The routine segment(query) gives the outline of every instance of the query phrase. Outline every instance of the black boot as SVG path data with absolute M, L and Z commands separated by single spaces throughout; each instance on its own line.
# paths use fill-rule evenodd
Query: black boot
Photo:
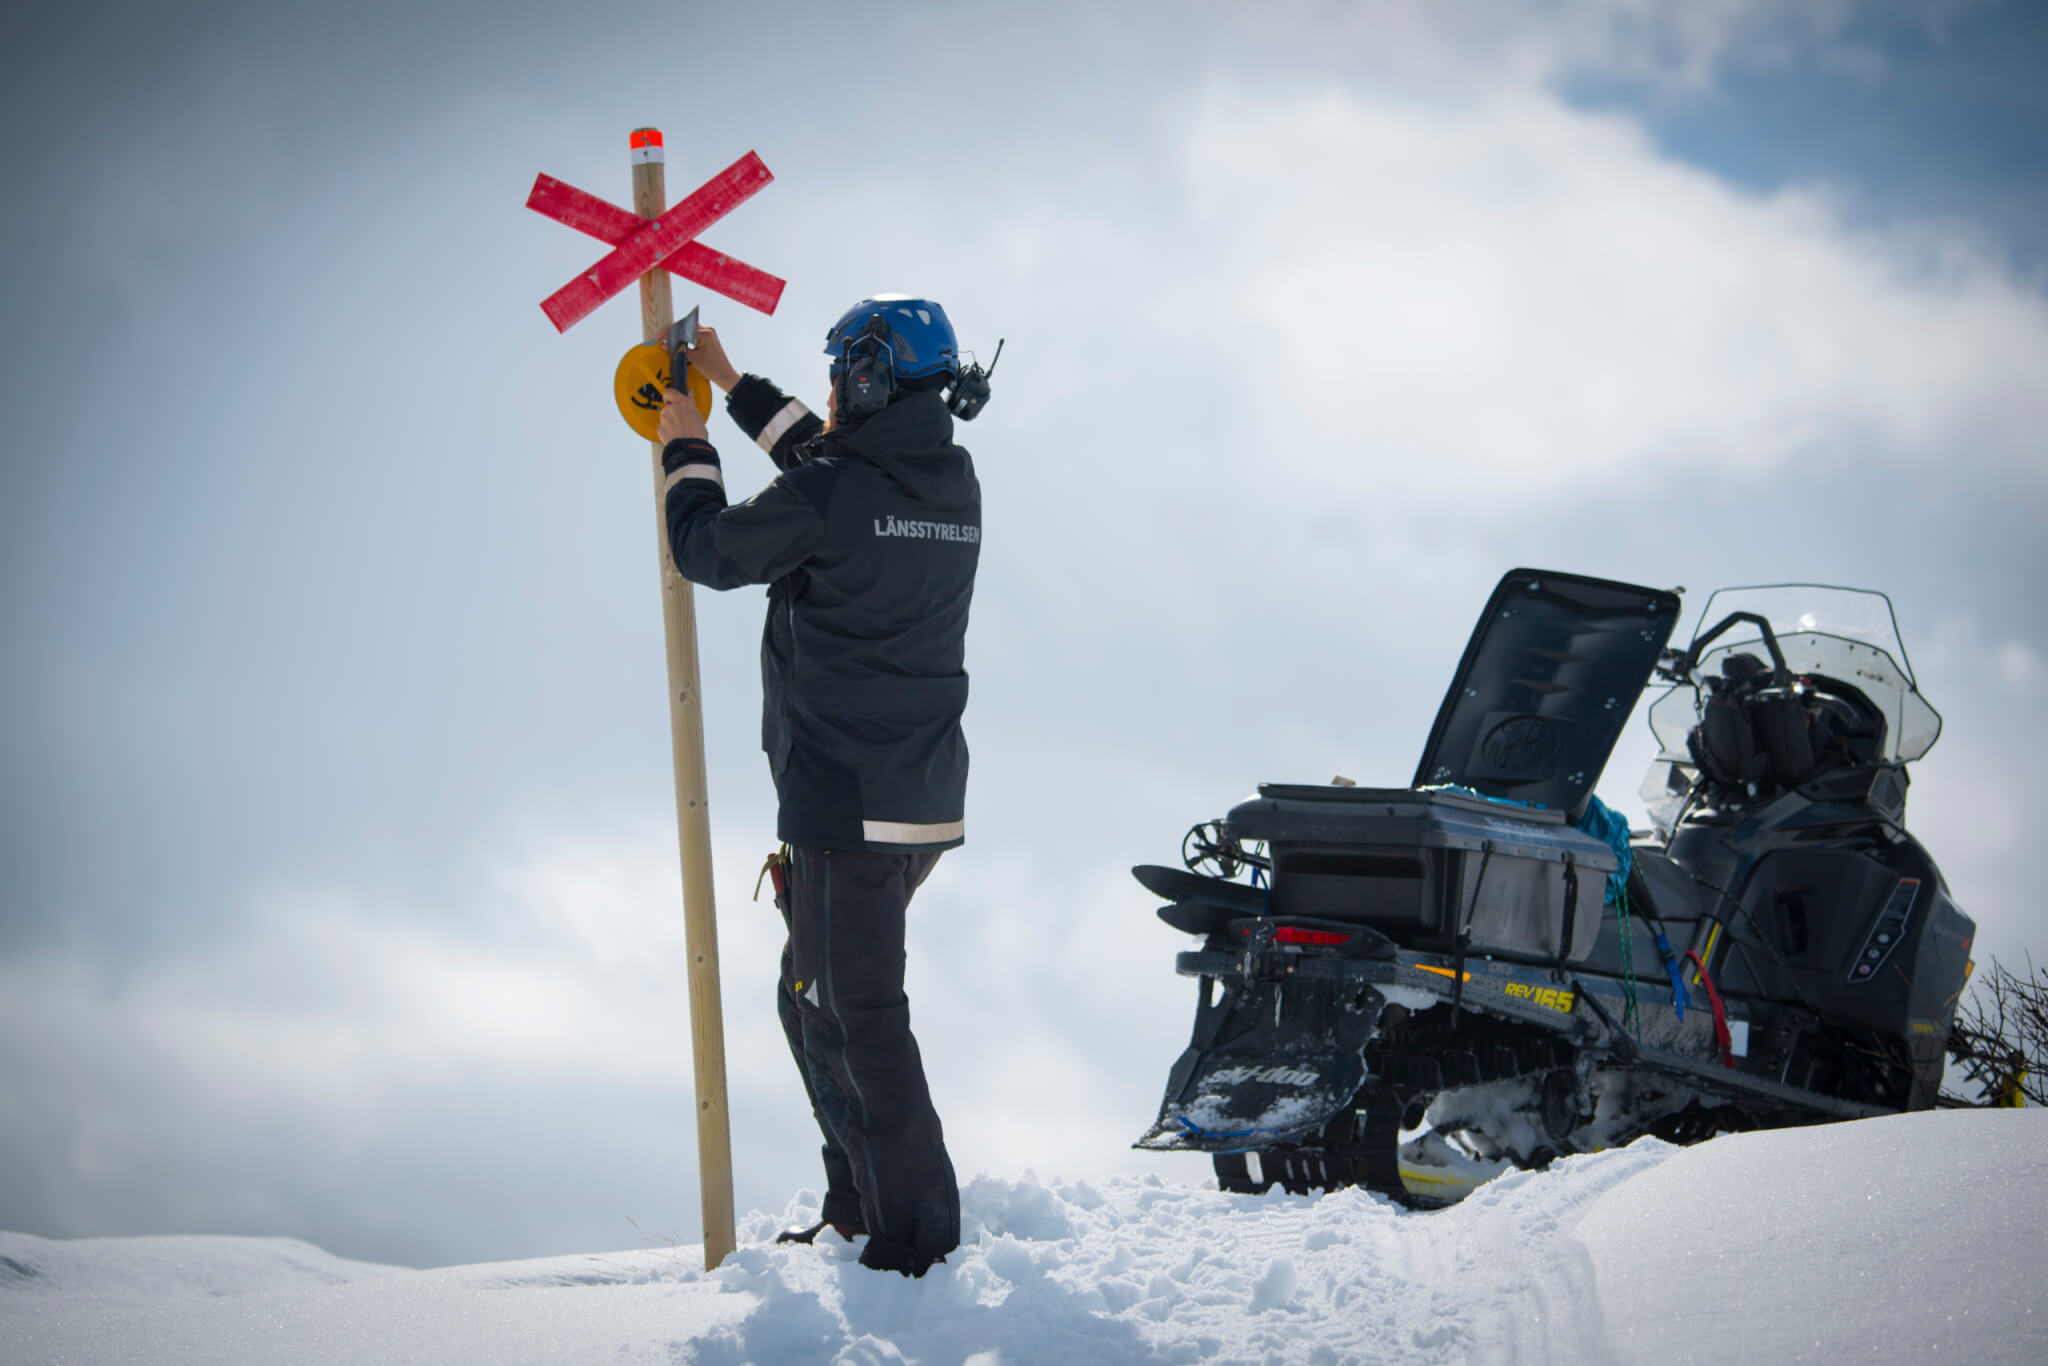
M 862 1231 L 852 1224 L 822 1220 L 806 1228 L 786 1230 L 776 1236 L 775 1243 L 780 1244 L 812 1244 L 819 1233 L 828 1226 L 832 1227 L 843 1240 L 850 1242 Z
M 945 1260 L 943 1255 L 936 1255 L 896 1241 L 878 1236 L 870 1236 L 858 1260 L 862 1266 L 872 1269 L 898 1272 L 906 1277 L 921 1278 L 932 1266 Z

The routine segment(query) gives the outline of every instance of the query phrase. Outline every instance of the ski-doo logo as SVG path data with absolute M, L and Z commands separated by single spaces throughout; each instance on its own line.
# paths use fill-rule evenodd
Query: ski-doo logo
M 1508 996 L 1527 1000 L 1534 1004 L 1545 1006 L 1561 1012 L 1569 1013 L 1575 1004 L 1575 993 L 1521 983 L 1507 983 L 1503 989 Z
M 1280 1066 L 1264 1068 L 1240 1067 L 1220 1069 L 1208 1078 L 1209 1085 L 1221 1084 L 1232 1085 L 1252 1082 L 1288 1086 L 1314 1086 L 1320 1081 L 1320 1075 L 1313 1070 Z
M 981 530 L 977 525 L 901 519 L 889 514 L 885 519 L 874 519 L 874 534 L 878 537 L 901 537 L 969 543 L 978 543 L 981 537 Z

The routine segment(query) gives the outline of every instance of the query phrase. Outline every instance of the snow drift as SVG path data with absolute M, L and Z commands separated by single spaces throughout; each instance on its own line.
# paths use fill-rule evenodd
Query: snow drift
M 1929 1112 L 1818 1128 L 1730 1136 L 1687 1150 L 1651 1140 L 1496 1180 L 1448 1211 L 1413 1214 L 1358 1190 L 1313 1197 L 1229 1195 L 1148 1178 L 1047 1184 L 978 1178 L 964 1190 L 966 1247 L 921 1282 L 859 1269 L 854 1247 L 826 1234 L 818 1247 L 773 1247 L 775 1228 L 812 1218 L 816 1197 L 802 1197 L 781 1217 L 749 1216 L 739 1251 L 709 1275 L 690 1246 L 425 1270 L 347 1262 L 293 1240 L 189 1237 L 54 1240 L 0 1233 L 0 1358 L 12 1363 L 474 1363 L 561 1362 L 953 1364 L 1102 1363 L 1374 1363 L 2037 1362 L 2048 1358 L 2048 1313 L 2037 1306 L 2048 1257 L 2048 1118 L 2036 1111 Z

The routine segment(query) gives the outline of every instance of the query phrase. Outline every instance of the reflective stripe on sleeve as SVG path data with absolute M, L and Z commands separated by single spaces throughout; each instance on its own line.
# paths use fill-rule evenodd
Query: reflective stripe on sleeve
M 964 838 L 964 820 L 942 823 L 924 824 L 863 820 L 863 838 L 869 842 L 899 844 L 928 844 L 946 842 Z
M 686 479 L 706 479 L 723 487 L 722 471 L 718 465 L 700 462 L 681 466 L 668 476 L 664 486 L 664 496 L 680 482 Z
M 798 421 L 809 414 L 810 410 L 798 400 L 792 398 L 762 429 L 756 439 L 758 444 L 764 451 L 771 452 L 777 441 Z

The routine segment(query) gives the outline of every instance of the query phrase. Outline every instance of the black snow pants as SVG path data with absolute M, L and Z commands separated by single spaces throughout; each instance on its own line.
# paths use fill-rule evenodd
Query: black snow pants
M 784 911 L 789 936 L 782 959 L 778 1011 L 823 1136 L 827 1189 L 820 1217 L 829 1222 L 855 1225 L 870 1236 L 861 1260 L 869 1266 L 919 1274 L 958 1245 L 960 1213 L 957 1185 L 911 1028 L 904 985 L 906 906 L 939 858 L 938 852 L 900 854 L 794 848 Z

